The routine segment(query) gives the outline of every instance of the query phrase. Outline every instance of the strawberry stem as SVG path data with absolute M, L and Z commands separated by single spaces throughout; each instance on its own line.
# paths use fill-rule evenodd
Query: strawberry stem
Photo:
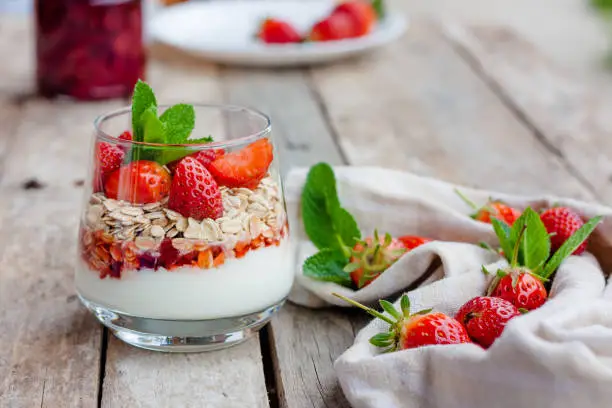
M 477 211 L 480 209 L 477 205 L 466 196 L 457 189 L 455 188 L 454 190 L 457 195 L 467 204 L 474 210 Z
M 371 315 L 380 319 L 390 324 L 391 325 L 395 325 L 397 322 L 389 318 L 383 314 L 375 310 L 355 301 L 344 296 L 334 292 L 333 295 L 365 311 Z

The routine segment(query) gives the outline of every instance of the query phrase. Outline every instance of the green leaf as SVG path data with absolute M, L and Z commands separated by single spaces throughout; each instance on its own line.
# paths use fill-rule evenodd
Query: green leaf
M 403 295 L 401 298 L 400 303 L 402 312 L 404 316 L 404 317 L 408 318 L 410 315 L 410 300 L 408 296 L 409 295 Z
M 191 144 L 201 144 L 210 143 L 214 141 L 212 136 L 211 135 L 201 138 L 192 139 L 188 139 L 186 143 Z
M 414 314 L 421 315 L 426 315 L 432 312 L 433 310 L 433 308 L 428 308 L 430 309 L 425 309 L 417 312 Z
M 384 2 L 384 0 L 373 0 L 372 2 L 372 6 L 374 9 L 376 13 L 379 20 L 385 17 L 386 12 L 386 8 Z
M 361 235 L 360 231 L 356 222 L 352 215 L 348 211 L 343 208 L 337 208 L 333 210 L 332 219 L 334 226 L 334 228 L 338 233 L 344 244 L 352 248 L 357 242 Z
M 181 144 L 188 143 L 188 139 L 195 126 L 195 111 L 192 105 L 184 104 L 177 104 L 167 109 L 160 117 L 161 122 L 166 126 L 166 144 Z
M 306 233 L 315 246 L 319 249 L 331 249 L 341 251 L 348 258 L 350 249 L 361 236 L 356 222 L 350 213 L 341 207 L 337 196 L 335 176 L 331 167 L 325 163 L 319 163 L 310 169 L 302 194 L 301 204 L 302 218 Z
M 165 127 L 164 125 L 157 116 L 157 112 L 155 106 L 149 106 L 143 113 L 141 117 L 141 124 L 143 128 L 143 133 L 144 137 L 143 141 L 149 143 L 158 143 L 162 144 L 165 143 Z
M 396 319 L 398 320 L 402 318 L 402 314 L 389 302 L 385 300 L 379 300 L 379 303 L 383 309 L 385 311 L 390 315 Z
M 602 12 L 612 12 L 612 0 L 591 0 L 591 5 L 596 9 Z
M 377 347 L 387 347 L 392 345 L 395 341 L 394 335 L 391 333 L 379 333 L 379 334 L 372 336 L 369 340 L 369 342 L 373 345 Z
M 510 239 L 510 228 L 507 223 L 496 218 L 492 218 L 491 221 L 494 230 L 497 236 L 505 257 L 510 261 L 512 254 L 514 246 Z
M 151 107 L 157 108 L 157 102 L 153 91 L 149 85 L 139 79 L 135 86 L 132 101 L 132 120 L 133 136 L 135 141 L 144 141 L 144 132 L 141 120 L 144 111 Z
M 348 259 L 340 252 L 327 249 L 324 249 L 304 261 L 303 268 L 303 274 L 313 279 L 337 283 L 347 287 L 351 287 L 352 281 L 349 274 L 343 270 L 344 266 Z
M 530 208 L 526 208 L 521 217 L 525 217 L 525 222 L 526 228 L 523 239 L 523 261 L 522 265 L 532 270 L 539 268 L 549 257 L 550 253 L 550 240 L 545 226 L 536 212 Z
M 586 223 L 569 238 L 564 243 L 553 255 L 543 269 L 539 276 L 545 279 L 549 278 L 556 269 L 560 266 L 562 262 L 576 250 L 588 237 L 595 229 L 601 220 L 601 215 L 593 218 Z

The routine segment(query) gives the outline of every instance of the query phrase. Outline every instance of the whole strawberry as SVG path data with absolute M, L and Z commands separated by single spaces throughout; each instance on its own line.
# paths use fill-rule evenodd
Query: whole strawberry
M 302 41 L 302 38 L 295 28 L 288 22 L 279 19 L 267 18 L 261 23 L 257 36 L 262 42 L 270 44 L 298 43 Z
M 121 167 L 110 174 L 106 180 L 104 187 L 105 194 L 109 198 L 127 201 L 134 203 L 141 204 L 157 202 L 165 198 L 168 194 L 171 182 L 170 175 L 164 167 L 154 161 L 138 160 L 130 163 Z
M 529 270 L 525 270 L 519 269 L 510 269 L 505 272 L 500 272 L 491 286 L 493 289 L 489 295 L 509 301 L 519 309 L 533 310 L 544 304 L 547 298 L 547 292 L 545 286 L 538 276 L 533 275 Z
M 477 297 L 468 301 L 460 308 L 455 317 L 466 329 L 468 334 L 472 341 L 486 348 L 490 347 L 493 342 L 501 335 L 507 323 L 513 318 L 521 314 L 517 308 L 511 303 L 503 299 L 492 297 Z
M 103 178 L 119 168 L 123 162 L 125 154 L 119 147 L 106 142 L 102 142 L 97 145 L 96 157 L 98 170 Z
M 455 192 L 476 212 L 470 215 L 475 220 L 487 223 L 491 223 L 491 218 L 497 218 L 512 226 L 516 220 L 520 217 L 521 212 L 499 201 L 490 200 L 484 206 L 479 207 L 459 191 L 456 188 Z
M 502 251 L 509 263 L 508 267 L 498 270 L 488 290 L 489 294 L 507 300 L 517 307 L 531 310 L 540 306 L 545 302 L 547 295 L 543 282 L 548 280 L 565 259 L 581 246 L 596 227 L 601 220 L 600 216 L 593 218 L 568 237 L 558 249 L 551 255 L 551 239 L 547 230 L 539 215 L 528 207 L 516 221 L 512 227 L 500 220 L 494 218 L 492 222 L 494 230 L 499 240 Z
M 568 238 L 584 225 L 584 223 L 579 215 L 568 207 L 554 207 L 541 213 L 540 217 L 550 235 L 551 247 L 554 250 L 558 249 Z M 587 244 L 585 240 L 573 253 L 573 255 L 580 255 L 586 250 Z
M 354 283 L 357 288 L 361 288 L 368 285 L 401 257 L 406 251 L 406 249 L 401 241 L 393 238 L 388 233 L 383 237 L 379 236 L 377 231 L 374 231 L 374 236 L 357 242 L 351 252 L 350 263 L 345 266 L 344 271 L 349 272 Z
M 182 159 L 176 167 L 170 190 L 170 196 L 168 205 L 170 209 L 178 212 L 185 217 L 191 217 L 197 220 L 201 220 L 207 218 L 215 219 L 220 218 L 223 214 L 223 209 L 221 195 L 218 185 L 209 172 L 199 161 L 189 156 Z
M 401 312 L 396 309 L 391 303 L 384 300 L 379 301 L 381 306 L 391 317 L 385 315 L 361 304 L 336 293 L 332 294 L 351 304 L 364 310 L 371 315 L 390 324 L 388 332 L 380 333 L 370 338 L 370 343 L 378 347 L 385 348 L 385 351 L 392 351 L 408 349 L 431 345 L 442 345 L 466 343 L 471 343 L 471 339 L 463 325 L 455 319 L 439 312 L 432 313 L 431 309 L 419 311 L 413 314 L 410 313 L 410 301 L 407 295 L 403 295 L 400 300 Z
M 205 150 L 202 150 L 195 153 L 190 156 L 198 161 L 206 167 L 213 161 L 218 157 L 222 157 L 225 153 L 223 149 L 209 149 Z M 173 174 L 177 166 L 181 159 L 171 162 L 166 165 L 171 173 Z

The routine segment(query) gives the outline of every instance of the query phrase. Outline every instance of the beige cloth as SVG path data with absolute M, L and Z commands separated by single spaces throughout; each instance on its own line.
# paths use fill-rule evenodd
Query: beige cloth
M 353 345 L 334 364 L 344 392 L 354 408 L 438 407 L 568 407 L 609 408 L 612 404 L 612 287 L 605 288 L 604 270 L 610 271 L 612 248 L 612 208 L 552 197 L 520 197 L 459 187 L 462 192 L 478 203 L 484 203 L 489 197 L 502 200 L 520 208 L 530 205 L 537 210 L 555 203 L 574 208 L 587 218 L 604 214 L 604 220 L 592 237 L 591 254 L 569 258 L 559 269 L 550 294 L 551 298 L 542 308 L 512 320 L 500 338 L 486 351 L 473 344 L 425 347 L 382 355 L 367 341 L 371 336 L 386 328 L 384 322 L 374 320 L 359 333 Z M 371 234 L 373 228 L 396 235 L 420 235 L 439 240 L 422 246 L 408 253 L 366 288 L 356 291 L 331 283 L 314 281 L 302 275 L 298 264 L 295 285 L 289 300 L 309 307 L 348 306 L 330 294 L 335 291 L 363 303 L 372 303 L 381 298 L 399 294 L 415 283 L 429 283 L 409 292 L 413 310 L 428 308 L 454 315 L 461 304 L 473 297 L 482 294 L 489 280 L 479 268 L 484 264 L 491 270 L 506 263 L 499 257 L 470 243 L 485 241 L 495 245 L 496 239 L 490 226 L 466 217 L 472 211 L 454 192 L 454 185 L 401 172 L 376 168 L 339 167 L 335 169 L 341 204 L 353 214 L 364 233 Z M 299 213 L 299 198 L 308 169 L 298 169 L 289 175 L 285 184 L 293 238 L 297 241 L 300 262 L 316 251 L 305 235 Z

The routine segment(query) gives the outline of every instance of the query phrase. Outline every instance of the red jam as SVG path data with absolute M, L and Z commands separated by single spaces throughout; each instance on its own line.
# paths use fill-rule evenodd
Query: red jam
M 141 0 L 36 0 L 36 27 L 37 83 L 40 94 L 49 97 L 64 95 L 86 100 L 126 97 L 130 95 L 137 80 L 144 77 L 145 61 L 145 54 L 142 37 L 142 9 Z

